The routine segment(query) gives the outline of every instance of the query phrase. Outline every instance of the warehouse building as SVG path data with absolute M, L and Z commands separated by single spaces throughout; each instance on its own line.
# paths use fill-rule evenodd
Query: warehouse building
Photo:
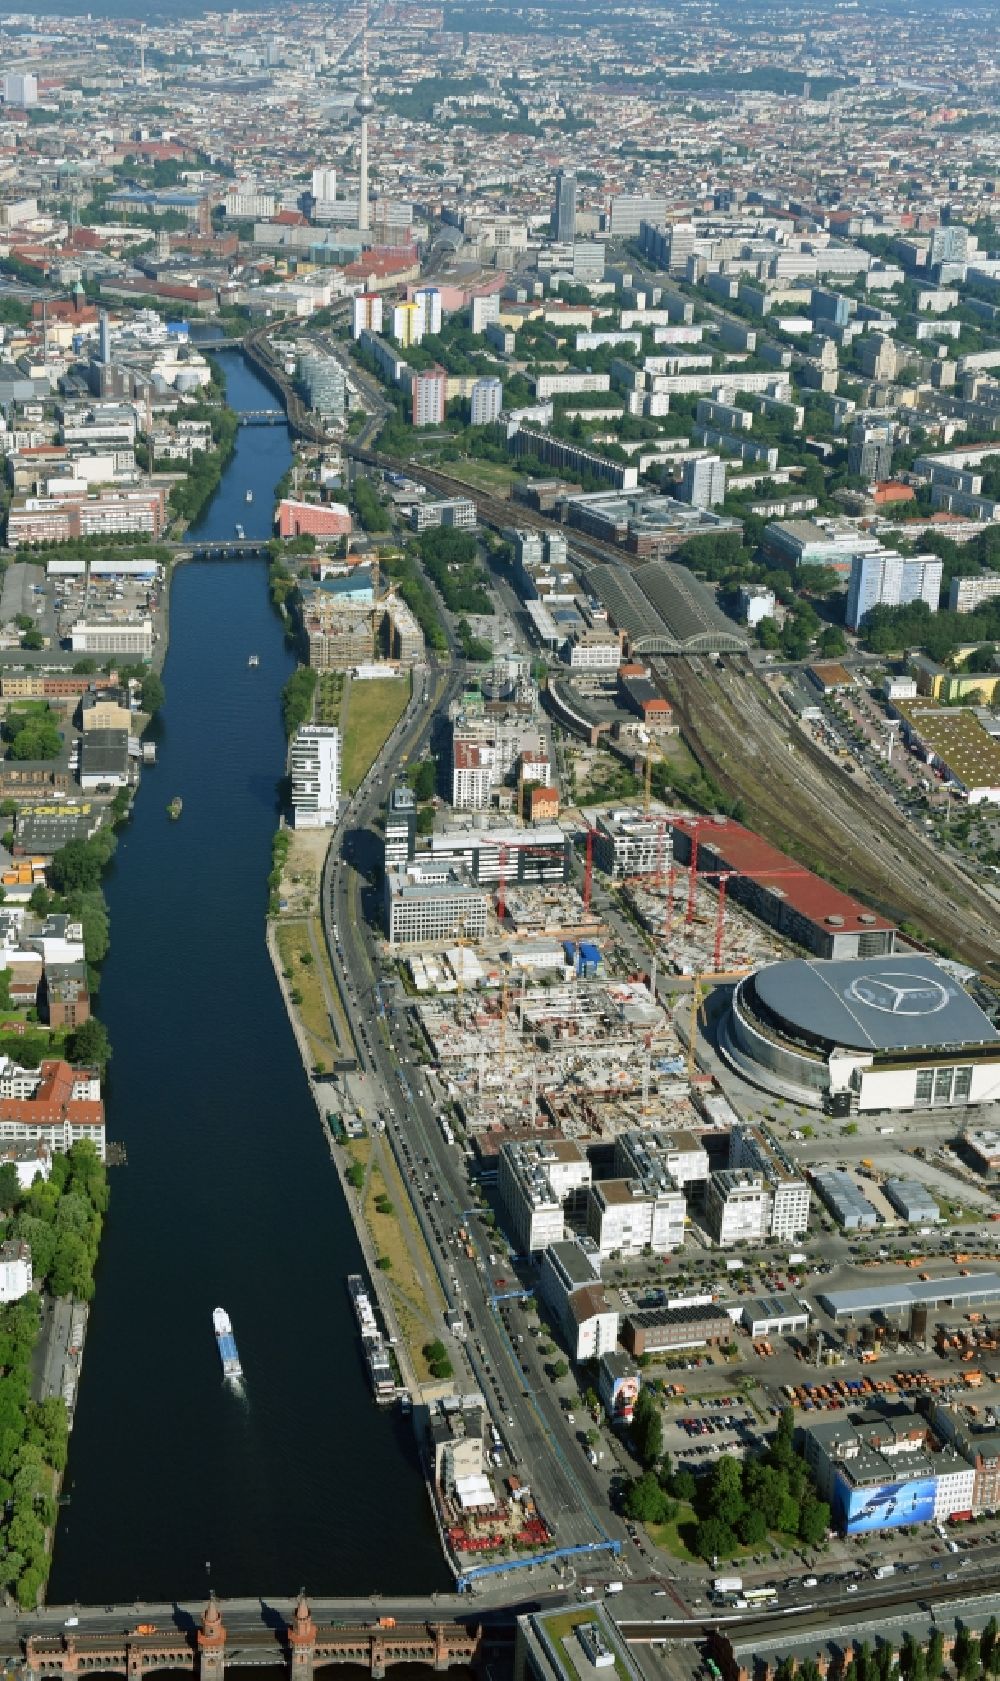
M 882 1188 L 887 1199 L 903 1220 L 910 1224 L 927 1225 L 939 1222 L 941 1218 L 940 1208 L 925 1185 L 915 1179 L 888 1178 Z
M 848 1173 L 839 1169 L 818 1169 L 813 1172 L 813 1181 L 825 1206 L 840 1226 L 847 1231 L 872 1230 L 878 1223 L 877 1212 Z
M 897 927 L 890 921 L 816 875 L 732 819 L 718 816 L 709 818 L 673 818 L 672 823 L 674 855 L 678 863 L 689 866 L 696 846 L 698 873 L 714 878 L 725 873 L 727 895 L 776 931 L 822 958 L 874 957 L 894 951 Z
M 947 1306 L 963 1311 L 971 1307 L 1000 1302 L 1000 1273 L 982 1272 L 963 1277 L 957 1274 L 943 1279 L 896 1283 L 842 1291 L 823 1291 L 817 1298 L 828 1314 L 836 1321 L 870 1318 L 875 1314 L 897 1314 L 908 1319 L 914 1305 L 936 1309 Z
M 767 965 L 738 982 L 719 1028 L 719 1046 L 729 1063 L 750 1082 L 778 1096 L 846 1115 L 854 1112 L 927 1110 L 994 1102 L 1000 1095 L 1000 1033 L 952 974 L 926 955 L 897 954 L 882 959 L 819 962 L 799 958 Z
M 785 1297 L 773 1297 L 753 1300 L 742 1308 L 742 1323 L 752 1338 L 776 1336 L 787 1336 L 807 1332 L 810 1321 L 810 1312 L 802 1302 Z

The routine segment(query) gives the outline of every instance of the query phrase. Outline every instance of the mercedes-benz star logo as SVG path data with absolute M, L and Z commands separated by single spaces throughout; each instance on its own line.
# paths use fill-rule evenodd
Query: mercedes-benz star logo
M 869 1008 L 896 1015 L 907 1016 L 921 1016 L 937 1013 L 948 1005 L 950 994 L 945 985 L 925 975 L 915 976 L 904 972 L 884 971 L 878 974 L 858 976 L 848 986 L 845 997 Z

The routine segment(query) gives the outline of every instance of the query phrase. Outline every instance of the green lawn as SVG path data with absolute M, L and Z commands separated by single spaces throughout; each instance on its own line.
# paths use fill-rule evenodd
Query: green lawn
M 442 464 L 449 474 L 478 489 L 505 494 L 518 477 L 512 468 L 504 464 L 475 459 L 468 459 L 455 462 L 449 462 Z
M 399 678 L 384 678 L 352 682 L 347 707 L 346 731 L 344 736 L 341 780 L 343 793 L 353 793 L 367 772 L 385 741 L 404 711 L 410 697 L 410 679 L 406 676 Z

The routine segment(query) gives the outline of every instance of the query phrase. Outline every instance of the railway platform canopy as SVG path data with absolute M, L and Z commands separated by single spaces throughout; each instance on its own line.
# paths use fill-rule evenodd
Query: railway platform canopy
M 638 654 L 691 654 L 746 651 L 749 642 L 739 627 L 720 610 L 712 591 L 687 568 L 674 562 L 652 561 L 633 570 L 613 563 L 597 565 L 588 572 L 586 580 L 608 611 L 617 628 L 626 631 L 632 653 Z

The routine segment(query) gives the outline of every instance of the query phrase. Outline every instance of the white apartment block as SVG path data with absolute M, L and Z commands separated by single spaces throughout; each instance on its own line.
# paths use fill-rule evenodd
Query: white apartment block
M 290 756 L 294 824 L 296 828 L 330 827 L 336 823 L 340 799 L 340 733 L 336 727 L 307 725 L 300 728 L 293 739 Z
M 719 1246 L 725 1248 L 741 1242 L 763 1243 L 770 1237 L 772 1210 L 772 1196 L 761 1174 L 742 1170 L 728 1170 L 710 1174 L 706 1204 L 706 1224 L 711 1235 Z
M 572 1141 L 560 1139 L 506 1144 L 501 1147 L 498 1165 L 498 1188 L 507 1216 L 510 1233 L 519 1252 L 530 1255 L 562 1240 L 565 1232 L 565 1204 L 590 1186 L 592 1177 L 590 1163 L 584 1151 Z
M 982 603 L 1000 596 L 1000 572 L 985 572 L 968 577 L 954 577 L 950 580 L 948 605 L 950 610 L 964 613 L 973 611 Z
M 383 330 L 383 299 L 379 293 L 359 293 L 352 299 L 352 337 L 359 340 L 364 330 L 379 335 Z

